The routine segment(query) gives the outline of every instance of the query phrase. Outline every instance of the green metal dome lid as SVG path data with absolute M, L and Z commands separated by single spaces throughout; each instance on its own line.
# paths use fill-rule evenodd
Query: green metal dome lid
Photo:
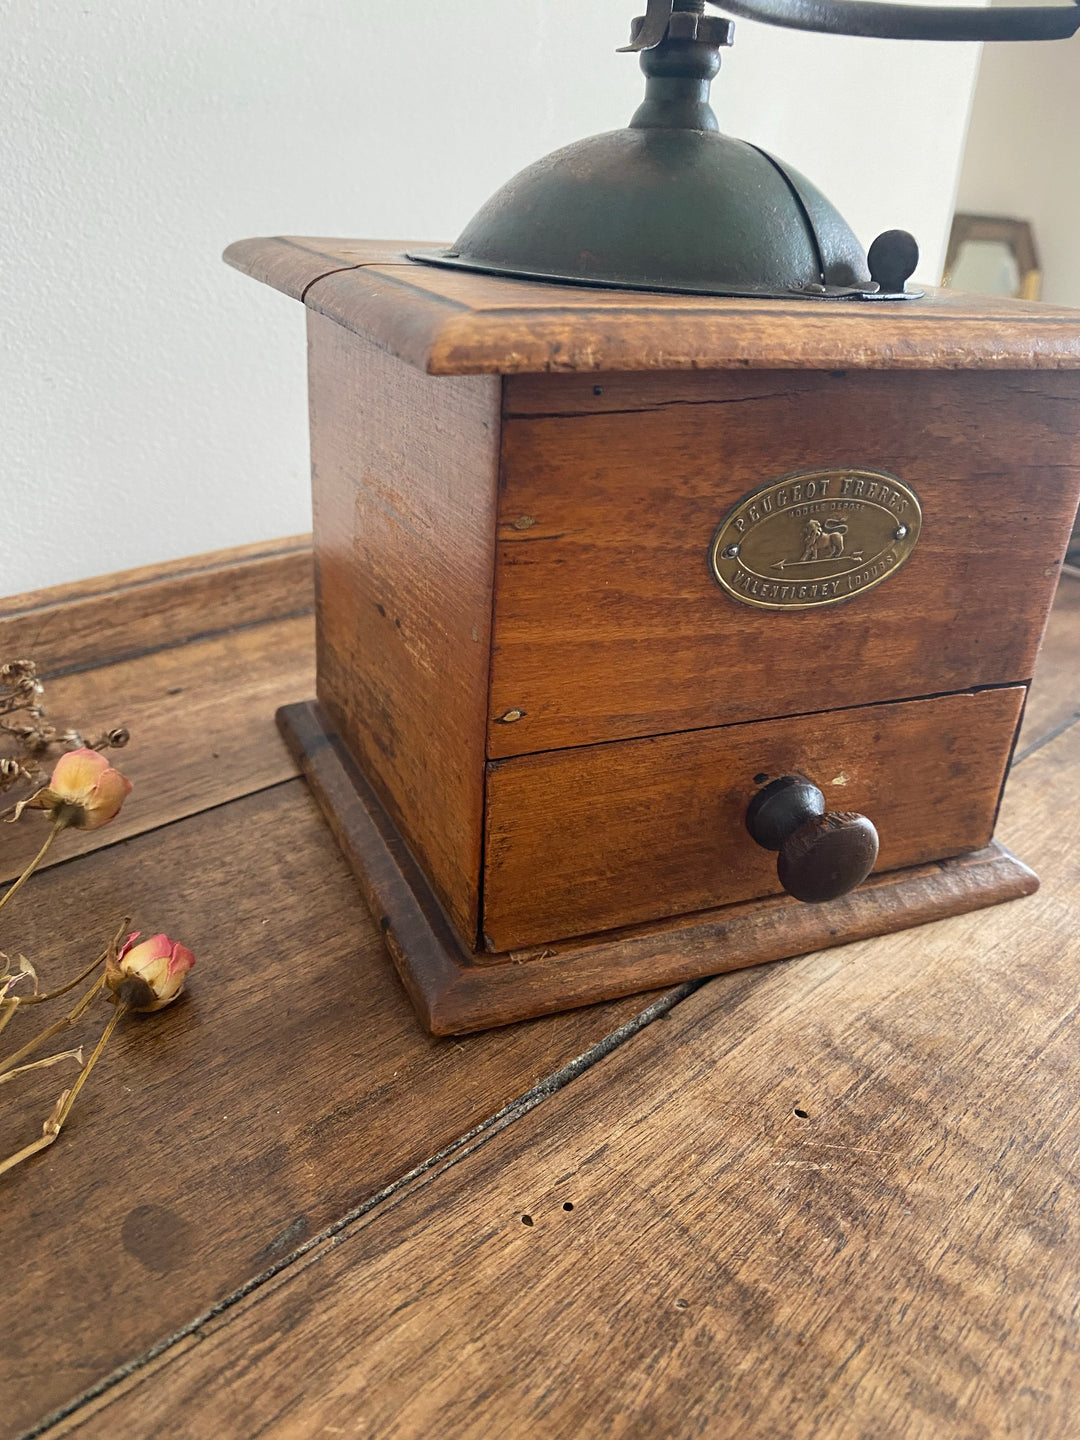
M 896 299 L 912 294 L 904 288 L 918 261 L 918 247 L 907 231 L 886 231 L 866 253 L 836 207 L 802 174 L 753 144 L 721 134 L 709 101 L 710 84 L 720 69 L 720 49 L 732 43 L 733 22 L 704 14 L 704 0 L 649 0 L 648 14 L 635 20 L 628 50 L 637 51 L 646 77 L 646 97 L 627 127 L 581 140 L 542 158 L 513 177 L 477 212 L 452 247 L 409 251 L 414 260 L 506 276 L 598 286 L 746 297 Z M 1010 10 L 943 9 L 870 0 L 714 0 L 726 9 L 788 27 L 913 38 L 1056 38 L 1080 27 L 1078 4 Z

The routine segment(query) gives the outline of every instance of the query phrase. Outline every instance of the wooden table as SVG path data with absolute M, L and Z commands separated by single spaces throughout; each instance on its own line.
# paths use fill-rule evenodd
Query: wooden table
M 67 974 L 131 913 L 136 927 L 181 938 L 199 957 L 186 997 L 169 1011 L 125 1020 L 54 1148 L 2 1180 L 0 1436 L 207 1437 L 715 1437 L 745 1440 L 980 1440 L 1080 1436 L 1076 1399 L 1077 978 L 1080 957 L 1080 579 L 1063 577 L 997 833 L 1043 876 L 1034 898 L 872 941 L 462 1039 L 434 1040 L 419 1029 L 343 862 L 273 728 L 274 706 L 312 693 L 309 558 L 301 538 L 0 603 L 0 658 L 38 658 L 56 717 L 129 724 L 134 739 L 121 761 L 136 789 L 114 825 L 73 839 L 5 914 L 0 948 L 28 953 L 49 981 Z M 5 1093 L 0 1128 L 3 1154 L 32 1139 L 62 1084 L 49 1070 Z M 42 831 L 25 822 L 3 833 L 2 874 L 13 875 Z M 78 1034 L 93 1039 L 105 1014 L 99 1007 Z

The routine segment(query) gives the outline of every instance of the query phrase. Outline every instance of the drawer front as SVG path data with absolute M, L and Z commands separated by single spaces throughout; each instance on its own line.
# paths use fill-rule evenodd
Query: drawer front
M 489 756 L 503 756 L 1029 680 L 1080 488 L 1080 373 L 926 373 L 886 372 L 518 377 L 505 388 Z M 924 512 L 920 539 L 904 565 L 874 588 L 823 608 L 769 610 L 742 603 L 722 590 L 709 571 L 709 548 L 719 523 L 747 492 L 792 472 L 851 467 L 887 472 L 915 490 Z
M 483 913 L 486 943 L 499 952 L 779 893 L 775 855 L 758 847 L 745 830 L 744 815 L 758 777 L 801 771 L 821 786 L 829 809 L 862 812 L 877 825 L 881 841 L 878 870 L 895 869 L 977 849 L 990 841 L 1005 771 L 1026 691 L 1018 686 L 517 757 L 489 764 Z

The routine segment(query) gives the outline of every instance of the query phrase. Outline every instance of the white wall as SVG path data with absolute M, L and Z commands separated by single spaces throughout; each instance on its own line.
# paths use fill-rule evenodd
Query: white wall
M 0 595 L 305 529 L 309 526 L 302 308 L 221 265 L 218 254 L 232 238 L 272 233 L 451 239 L 486 196 L 516 169 L 572 138 L 625 124 L 637 103 L 642 80 L 632 57 L 614 55 L 641 0 L 264 0 L 0 0 L 4 55 L 0 73 L 0 321 L 6 343 L 0 369 Z M 920 236 L 931 281 L 940 269 L 978 49 L 800 36 L 738 21 L 737 42 L 713 91 L 722 128 L 764 145 L 809 174 L 846 214 L 865 244 L 882 228 L 902 225 Z
M 1010 216 L 1031 220 L 1044 274 L 1043 297 L 1046 301 L 1080 307 L 1080 161 L 1076 147 L 1080 130 L 1080 33 L 1069 41 L 1047 44 L 986 46 L 979 74 L 957 203 L 962 211 Z

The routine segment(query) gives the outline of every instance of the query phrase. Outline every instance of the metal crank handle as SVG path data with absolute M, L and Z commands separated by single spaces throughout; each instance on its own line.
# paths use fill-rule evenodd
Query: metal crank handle
M 1018 41 L 1068 38 L 1080 28 L 1080 2 L 1052 6 L 976 8 L 889 3 L 879 0 L 709 0 L 724 12 L 781 27 L 827 33 L 878 38 L 944 41 Z
M 1080 0 L 1053 6 L 972 8 L 899 3 L 894 0 L 708 0 L 726 13 L 780 27 L 824 33 L 891 39 L 976 42 L 1068 39 L 1080 28 Z M 701 0 L 648 0 L 646 16 L 626 49 L 634 51 L 654 48 L 665 37 L 674 12 L 701 11 Z

